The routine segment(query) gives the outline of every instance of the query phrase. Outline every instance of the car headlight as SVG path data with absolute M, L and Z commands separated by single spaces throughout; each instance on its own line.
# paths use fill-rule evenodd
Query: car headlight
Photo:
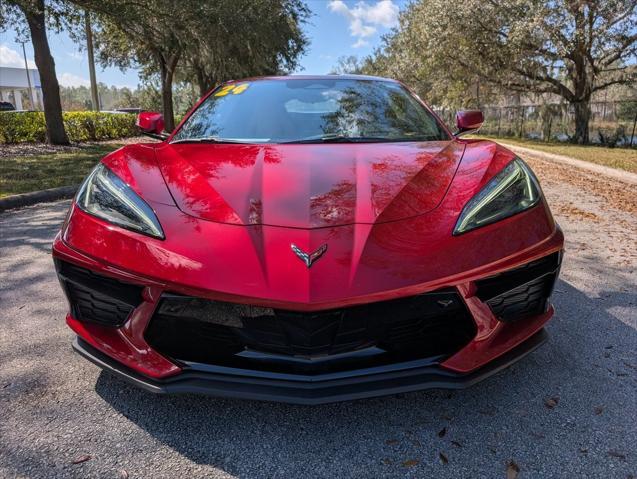
M 454 236 L 503 219 L 528 209 L 537 204 L 541 197 L 541 190 L 537 179 L 528 166 L 520 158 L 514 158 L 503 170 L 490 180 L 488 184 L 467 203 L 461 213 L 453 232 Z
M 164 239 L 164 234 L 160 224 L 152 208 L 141 198 L 122 180 L 104 165 L 100 163 L 86 179 L 82 185 L 76 197 L 76 202 L 79 208 L 88 213 L 121 227 L 157 238 Z

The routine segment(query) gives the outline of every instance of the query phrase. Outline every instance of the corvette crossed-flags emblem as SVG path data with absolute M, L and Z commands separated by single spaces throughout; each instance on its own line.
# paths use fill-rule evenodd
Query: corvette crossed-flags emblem
M 310 268 L 314 262 L 320 258 L 327 250 L 327 244 L 321 245 L 318 249 L 311 253 L 306 253 L 294 244 L 291 244 L 291 248 L 298 258 L 302 260 L 305 264 L 307 268 Z

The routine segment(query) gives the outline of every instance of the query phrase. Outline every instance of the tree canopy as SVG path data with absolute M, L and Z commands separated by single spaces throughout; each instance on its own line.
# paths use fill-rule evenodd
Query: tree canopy
M 401 15 L 399 27 L 385 39 L 383 47 L 364 63 L 363 71 L 399 77 L 427 93 L 434 101 L 455 103 L 465 100 L 477 82 L 487 88 L 498 88 L 526 93 L 546 93 L 559 95 L 574 108 L 576 120 L 575 140 L 588 144 L 588 125 L 591 95 L 612 85 L 637 82 L 637 0 L 439 0 L 419 0 L 409 5 Z
M 146 78 L 159 77 L 165 121 L 167 132 L 174 128 L 172 101 L 172 85 L 176 77 L 198 85 L 201 95 L 219 81 L 253 75 L 273 74 L 294 69 L 308 42 L 301 29 L 310 12 L 300 0 L 222 0 L 211 2 L 204 0 L 193 0 L 181 4 L 177 9 L 173 1 L 165 0 L 146 2 L 134 0 L 124 3 L 111 0 L 71 0 L 77 5 L 95 12 L 97 22 L 95 36 L 98 59 L 103 66 L 114 65 L 122 68 L 139 67 Z

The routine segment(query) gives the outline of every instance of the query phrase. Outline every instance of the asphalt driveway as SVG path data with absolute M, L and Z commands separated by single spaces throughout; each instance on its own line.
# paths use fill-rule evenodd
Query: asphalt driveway
M 306 407 L 192 396 L 157 397 L 128 386 L 72 353 L 70 345 L 73 335 L 63 322 L 67 306 L 55 277 L 49 248 L 69 202 L 51 203 L 0 214 L 0 477 L 98 477 L 102 478 L 153 477 L 486 477 L 521 477 L 578 477 L 627 478 L 637 475 L 637 191 L 612 179 L 598 178 L 539 160 L 530 161 L 543 180 L 544 189 L 567 237 L 567 253 L 554 298 L 557 314 L 549 326 L 550 342 L 514 366 L 465 392 L 434 391 L 315 407 Z

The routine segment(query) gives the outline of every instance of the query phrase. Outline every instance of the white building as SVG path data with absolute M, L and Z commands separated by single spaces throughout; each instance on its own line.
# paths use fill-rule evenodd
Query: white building
M 41 84 L 39 74 L 37 69 L 29 69 L 28 72 L 31 82 L 31 92 L 29 92 L 29 86 L 27 78 L 27 72 L 24 68 L 4 67 L 0 67 L 0 100 L 12 103 L 18 111 L 23 109 L 22 96 L 22 92 L 26 91 L 28 96 L 34 103 L 33 108 L 41 111 L 43 103 Z

